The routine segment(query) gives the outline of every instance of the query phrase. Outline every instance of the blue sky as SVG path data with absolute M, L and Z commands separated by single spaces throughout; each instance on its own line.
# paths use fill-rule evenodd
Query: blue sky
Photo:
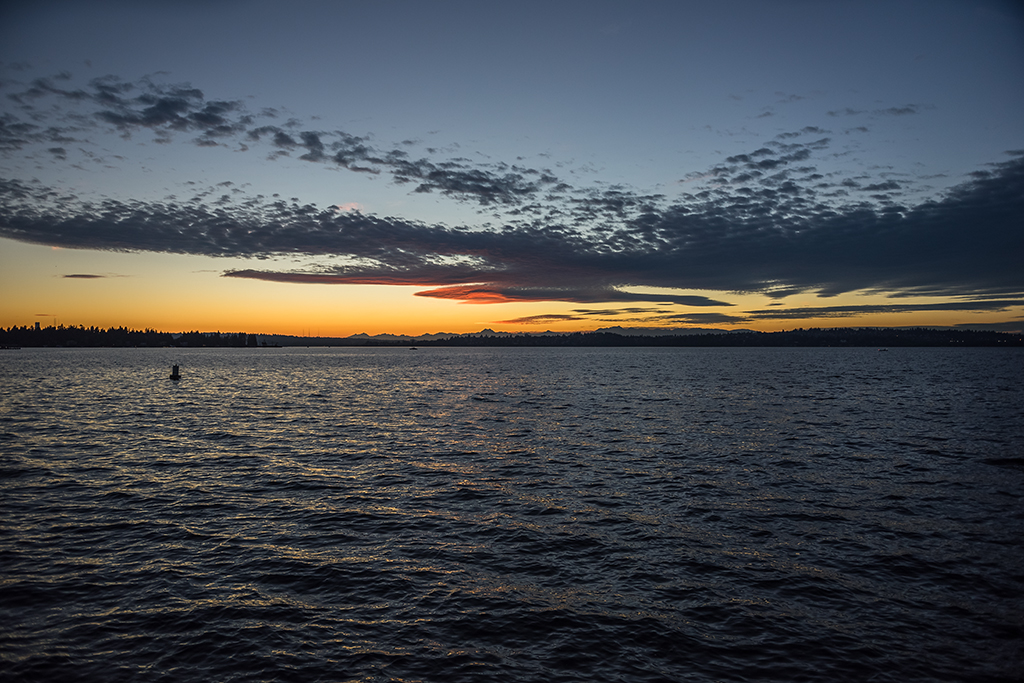
M 1024 12 L 1015 2 L 585 2 L 527 3 L 433 2 L 8 3 L 0 13 L 0 179 L 0 246 L 20 274 L 2 282 L 38 308 L 62 305 L 52 278 L 93 273 L 63 287 L 137 286 L 144 273 L 97 271 L 109 254 L 178 255 L 182 274 L 206 273 L 201 286 L 215 304 L 218 288 L 250 282 L 254 313 L 272 286 L 299 300 L 326 286 L 341 309 L 388 286 L 406 288 L 407 299 L 496 303 L 471 320 L 455 309 L 430 309 L 440 323 L 585 328 L 609 324 L 753 326 L 798 321 L 838 324 L 959 324 L 1014 329 L 1022 319 L 1021 155 L 1024 139 Z M 26 244 L 75 249 L 78 273 L 53 273 L 50 250 L 27 250 Z M 8 325 L 29 309 L 6 310 Z M 49 279 L 32 281 L 30 262 Z

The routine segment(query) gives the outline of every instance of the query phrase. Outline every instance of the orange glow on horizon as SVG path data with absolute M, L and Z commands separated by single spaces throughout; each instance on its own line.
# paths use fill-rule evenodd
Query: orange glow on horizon
M 643 293 L 635 290 L 636 302 L 589 304 L 529 297 L 529 290 L 508 297 L 497 284 L 396 283 L 389 278 L 323 286 L 324 278 L 303 282 L 222 276 L 253 265 L 251 261 L 165 254 L 100 252 L 53 248 L 1 240 L 0 249 L 0 327 L 31 325 L 45 316 L 70 326 L 122 327 L 177 332 L 193 330 L 305 336 L 346 337 L 357 333 L 415 335 L 441 333 L 462 334 L 491 329 L 501 332 L 581 332 L 610 327 L 787 330 L 799 328 L 994 325 L 1024 321 L 1024 307 L 1015 306 L 1000 310 L 928 310 L 848 315 L 766 318 L 750 312 L 870 305 L 893 305 L 896 300 L 878 294 L 852 293 L 826 299 L 809 294 L 777 301 L 760 294 L 714 293 L 732 306 L 695 306 L 643 301 Z M 934 298 L 917 300 L 924 305 L 949 301 Z M 904 297 L 898 303 L 915 303 Z M 667 289 L 649 292 L 664 295 Z

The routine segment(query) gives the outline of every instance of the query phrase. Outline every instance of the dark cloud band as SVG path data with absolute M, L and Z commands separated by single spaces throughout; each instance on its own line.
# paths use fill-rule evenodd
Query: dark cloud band
M 92 204 L 48 188 L 0 179 L 0 236 L 28 242 L 75 248 L 252 257 L 292 254 L 354 257 L 363 264 L 309 274 L 238 271 L 231 276 L 295 282 L 407 284 L 449 288 L 489 282 L 486 295 L 479 290 L 440 289 L 423 295 L 471 299 L 487 296 L 493 300 L 644 301 L 668 300 L 698 306 L 674 297 L 611 295 L 623 288 L 645 286 L 724 291 L 766 291 L 782 296 L 811 289 L 830 294 L 867 289 L 894 291 L 910 288 L 948 296 L 1024 291 L 1024 271 L 1019 266 L 1024 249 L 1024 157 L 1017 156 L 952 191 L 947 197 L 910 208 L 877 209 L 859 204 L 844 208 L 806 207 L 803 213 L 780 213 L 779 199 L 713 196 L 673 205 L 596 233 L 569 226 L 515 226 L 486 230 L 423 224 L 395 218 L 319 209 L 313 205 L 253 199 L 226 202 L 158 203 L 110 200 Z
M 466 159 L 413 158 L 401 146 L 386 150 L 348 132 L 305 128 L 298 120 L 279 124 L 275 112 L 250 113 L 240 101 L 208 98 L 196 87 L 105 77 L 76 88 L 65 75 L 38 80 L 6 94 L 16 109 L 0 117 L 0 148 L 10 154 L 35 147 L 48 151 L 50 163 L 66 163 L 70 143 L 104 126 L 126 135 L 149 130 L 162 142 L 183 134 L 195 145 L 263 146 L 271 155 L 288 154 L 313 164 L 384 175 L 413 192 L 434 192 L 473 203 L 495 216 L 496 225 L 453 227 L 246 195 L 228 181 L 186 200 L 82 199 L 59 188 L 0 178 L 0 237 L 61 247 L 260 258 L 288 255 L 349 258 L 350 265 L 303 272 L 243 269 L 225 275 L 279 282 L 412 285 L 427 288 L 418 295 L 470 302 L 565 301 L 584 304 L 642 302 L 723 307 L 727 302 L 701 297 L 632 293 L 640 287 L 714 291 L 762 292 L 779 299 L 810 289 L 829 296 L 860 289 L 886 293 L 926 292 L 933 296 L 1014 297 L 1024 293 L 1024 155 L 1018 152 L 975 173 L 944 196 L 914 204 L 904 200 L 913 180 L 820 173 L 813 160 L 831 144 L 826 131 L 816 126 L 781 135 L 746 154 L 733 154 L 707 171 L 684 176 L 696 182 L 692 192 L 674 197 L 617 186 L 575 187 L 547 170 L 499 162 L 479 164 Z M 721 314 L 692 313 L 687 322 L 722 322 Z M 892 116 L 912 114 L 920 107 L 911 105 L 878 111 Z M 785 316 L 771 309 L 750 314 L 758 318 Z M 839 309 L 816 309 L 826 316 L 844 315 Z

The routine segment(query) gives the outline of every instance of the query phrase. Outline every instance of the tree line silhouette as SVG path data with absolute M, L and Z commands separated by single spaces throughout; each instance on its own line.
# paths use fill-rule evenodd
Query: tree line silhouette
M 68 326 L 62 324 L 45 327 L 28 326 L 0 328 L 0 346 L 13 347 L 18 346 L 29 347 L 254 347 L 258 344 L 256 335 L 244 333 L 230 333 L 190 331 L 176 334 L 149 329 L 137 330 L 121 327 L 111 327 L 104 329 L 96 327 Z

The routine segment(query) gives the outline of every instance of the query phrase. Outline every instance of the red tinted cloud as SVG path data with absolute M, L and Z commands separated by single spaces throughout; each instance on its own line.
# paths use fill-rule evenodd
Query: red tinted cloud
M 417 292 L 416 296 L 459 300 L 465 303 L 478 303 L 482 304 L 533 301 L 544 301 L 551 300 L 551 296 L 532 296 L 528 293 L 519 292 L 511 293 L 492 286 L 482 285 L 458 285 L 437 288 L 425 291 Z

